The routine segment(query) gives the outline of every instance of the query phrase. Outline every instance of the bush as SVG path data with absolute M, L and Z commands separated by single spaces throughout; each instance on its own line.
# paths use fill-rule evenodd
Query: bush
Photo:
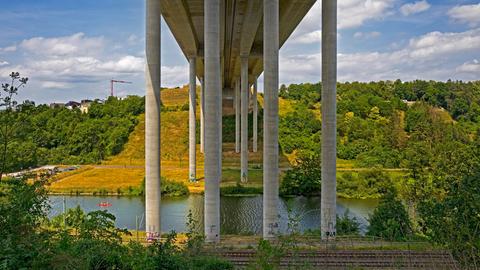
M 446 247 L 451 250 L 453 254 L 459 261 L 465 265 L 472 265 L 476 262 L 480 262 L 480 214 L 480 170 L 476 175 L 465 177 L 461 180 L 453 183 L 449 192 L 443 200 L 433 199 L 429 199 L 419 204 L 419 212 L 423 222 L 422 230 L 429 239 L 431 241 Z
M 401 201 L 396 198 L 396 192 L 390 189 L 382 198 L 378 206 L 374 211 L 373 215 L 369 218 L 370 226 L 369 224 L 367 235 L 381 237 L 390 240 L 402 241 L 408 239 L 412 234 L 412 226 L 405 208 Z
M 296 165 L 290 170 L 286 171 L 281 183 L 280 188 L 280 194 L 285 196 L 298 195 L 311 196 L 316 195 L 320 195 L 321 191 L 321 164 L 319 156 L 315 155 L 297 159 Z
M 360 224 L 359 223 L 355 217 L 351 218 L 349 216 L 349 210 L 347 209 L 344 214 L 345 215 L 341 216 L 337 215 L 336 220 L 336 231 L 337 235 L 358 235 L 360 230 L 359 228 Z
M 175 196 L 173 197 L 180 196 L 185 196 L 189 194 L 189 191 L 187 186 L 183 183 L 170 180 L 167 179 L 163 177 L 161 179 L 161 194 L 165 196 Z

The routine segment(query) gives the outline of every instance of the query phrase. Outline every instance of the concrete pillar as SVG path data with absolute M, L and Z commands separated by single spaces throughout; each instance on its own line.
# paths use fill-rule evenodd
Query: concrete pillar
M 322 143 L 321 154 L 322 162 L 321 166 L 322 172 L 321 211 L 321 229 L 322 239 L 334 239 L 336 234 L 336 98 L 337 64 L 337 0 L 323 0 L 322 5 L 322 92 L 321 96 L 322 104 L 321 108 L 322 112 Z
M 146 172 L 145 187 L 145 199 L 146 207 L 145 211 L 146 219 L 146 228 L 147 238 L 159 239 L 161 233 L 160 212 L 160 204 L 161 198 L 160 181 L 161 171 L 160 136 L 161 98 L 160 93 L 161 71 L 161 55 L 160 51 L 161 27 L 161 20 L 160 1 L 156 0 L 146 0 L 146 102 L 146 122 L 145 145 L 145 168 Z
M 219 185 L 221 177 L 221 147 L 221 106 L 222 102 L 220 64 L 220 0 L 205 0 L 204 3 L 205 34 L 204 32 L 205 46 L 205 147 L 205 206 L 204 213 L 205 238 L 207 242 L 218 242 L 220 238 L 220 198 Z
M 189 182 L 196 182 L 196 57 L 190 57 L 189 60 L 189 121 Z
M 204 124 L 204 111 L 205 105 L 204 107 L 205 101 L 205 96 L 204 98 L 205 88 L 205 82 L 204 78 L 202 78 L 201 83 L 200 106 L 200 152 L 203 153 L 204 153 L 204 133 L 205 129 Z
M 253 152 L 257 152 L 258 148 L 258 110 L 257 91 L 257 79 L 254 80 L 253 87 L 252 99 L 253 107 Z
M 245 184 L 248 180 L 248 151 L 248 120 L 249 98 L 249 93 L 248 85 L 249 87 L 248 78 L 248 56 L 242 56 L 241 59 L 241 121 L 241 182 Z
M 264 0 L 264 29 L 263 33 L 264 47 L 264 140 L 263 164 L 264 168 L 263 185 L 263 239 L 271 239 L 276 236 L 278 229 L 278 204 L 279 182 L 279 172 L 278 161 L 279 157 L 278 136 L 278 88 L 279 36 L 279 0 Z
M 240 153 L 240 103 L 241 105 L 240 96 L 240 80 L 236 80 L 234 88 L 235 94 L 235 105 L 234 103 L 235 109 L 235 151 L 236 153 Z

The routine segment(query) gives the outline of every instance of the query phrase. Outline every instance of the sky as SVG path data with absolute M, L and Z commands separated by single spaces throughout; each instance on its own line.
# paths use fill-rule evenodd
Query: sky
M 7 82 L 9 72 L 16 71 L 29 78 L 28 86 L 20 90 L 18 100 L 30 99 L 38 103 L 62 102 L 85 99 L 104 98 L 110 94 L 110 79 L 127 80 L 133 84 L 116 85 L 116 95 L 123 96 L 132 94 L 144 95 L 144 32 L 145 0 L 0 0 L 0 82 Z M 464 0 L 338 0 L 338 80 L 342 82 L 351 81 L 408 80 L 480 80 L 480 1 Z M 321 1 L 318 0 L 288 40 L 280 50 L 280 84 L 319 82 L 321 75 Z M 182 86 L 188 82 L 188 64 L 165 23 L 162 23 L 162 87 Z M 260 92 L 263 86 L 262 76 L 258 79 Z

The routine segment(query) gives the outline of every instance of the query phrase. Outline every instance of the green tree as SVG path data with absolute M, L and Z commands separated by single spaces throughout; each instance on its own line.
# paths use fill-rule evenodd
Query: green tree
M 424 200 L 419 207 L 419 213 L 423 220 L 422 232 L 433 242 L 444 246 L 450 249 L 456 258 L 466 265 L 478 267 L 480 263 L 480 180 L 480 170 L 476 174 L 465 177 L 459 181 L 451 182 L 451 186 L 449 192 L 444 198 L 440 199 L 432 197 Z
M 367 234 L 368 235 L 381 237 L 390 240 L 407 240 L 412 234 L 412 227 L 406 210 L 401 201 L 396 198 L 396 192 L 393 190 L 388 190 L 380 201 L 378 207 L 374 210 L 373 214 L 369 219 L 369 223 Z
M 28 83 L 28 78 L 19 76 L 21 75 L 17 72 L 13 72 L 9 75 L 12 82 L 8 83 L 2 83 L 2 92 L 0 92 L 0 109 L 3 109 L 0 114 L 0 133 L 2 141 L 2 153 L 0 169 L 0 180 L 2 179 L 3 175 L 7 170 L 7 165 L 9 156 L 8 145 L 16 131 L 15 128 L 15 124 L 13 112 L 17 106 L 17 101 L 13 98 L 17 95 L 19 88 L 24 86 Z

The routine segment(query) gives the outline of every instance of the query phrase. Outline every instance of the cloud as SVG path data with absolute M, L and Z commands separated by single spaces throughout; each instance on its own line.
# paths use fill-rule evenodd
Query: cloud
M 70 84 L 59 82 L 49 81 L 45 81 L 41 83 L 42 88 L 51 89 L 61 89 L 70 88 L 71 86 Z
M 354 28 L 363 25 L 366 21 L 371 20 L 378 20 L 390 15 L 389 10 L 392 8 L 395 1 L 393 0 L 345 0 L 343 1 L 339 1 L 338 6 L 338 25 L 339 29 Z
M 18 49 L 17 48 L 14 44 L 13 46 L 9 46 L 4 48 L 0 48 L 0 53 L 3 53 L 14 52 Z
M 127 55 L 117 60 L 111 61 L 106 62 L 99 65 L 98 67 L 102 70 L 106 71 L 107 72 L 130 73 L 134 73 L 143 72 L 144 70 L 144 58 L 137 57 L 129 55 Z
M 432 32 L 413 38 L 403 46 L 388 52 L 379 52 L 375 51 L 352 53 L 338 54 L 338 81 L 361 81 L 394 80 L 399 78 L 403 80 L 425 79 L 440 80 L 454 79 L 471 80 L 478 80 L 480 64 L 477 60 L 465 62 L 469 59 L 480 57 L 480 28 L 462 32 Z M 281 83 L 300 83 L 308 81 L 313 82 L 321 80 L 321 53 L 309 55 L 302 54 L 296 55 L 281 55 L 280 61 Z
M 89 55 L 97 55 L 103 51 L 105 45 L 105 41 L 103 37 L 86 37 L 84 33 L 77 33 L 70 36 L 58 37 L 53 38 L 37 37 L 22 41 L 20 45 L 21 48 L 28 52 L 36 55 L 60 57 L 68 56 Z
M 450 54 L 452 53 L 480 49 L 480 28 L 464 32 L 456 33 L 452 33 L 432 32 L 415 39 L 411 39 L 409 45 L 411 51 L 410 54 L 413 57 L 418 58 L 442 56 L 446 54 Z
M 317 30 L 312 32 L 311 32 L 292 38 L 291 42 L 293 43 L 300 44 L 308 44 L 321 42 L 322 37 L 322 33 L 321 30 Z
M 5 61 L 1 61 L 0 59 L 0 66 L 4 66 L 9 65 L 9 62 Z
M 460 66 L 456 69 L 458 72 L 473 73 L 476 75 L 480 74 L 480 61 L 476 59 L 475 59 L 472 61 L 466 62 Z
M 475 27 L 479 25 L 480 25 L 480 3 L 477 4 L 469 5 L 456 6 L 449 10 L 447 13 L 450 18 L 461 23 L 468 23 L 471 27 Z
M 354 38 L 361 39 L 369 39 L 378 37 L 382 34 L 380 32 L 374 31 L 372 32 L 358 32 L 354 33 Z
M 431 6 L 426 0 L 421 0 L 423 1 L 419 1 L 412 3 L 408 3 L 401 6 L 400 11 L 404 16 L 407 16 L 415 14 L 428 10 Z
M 392 9 L 396 0 L 344 0 L 338 2 L 338 21 L 337 25 L 339 30 L 356 28 L 361 26 L 367 22 L 373 20 L 380 20 L 392 14 Z M 321 40 L 321 20 L 320 20 L 322 12 L 321 1 L 316 1 L 316 2 L 308 13 L 294 32 L 289 42 L 294 43 L 302 43 L 304 44 L 318 42 Z

